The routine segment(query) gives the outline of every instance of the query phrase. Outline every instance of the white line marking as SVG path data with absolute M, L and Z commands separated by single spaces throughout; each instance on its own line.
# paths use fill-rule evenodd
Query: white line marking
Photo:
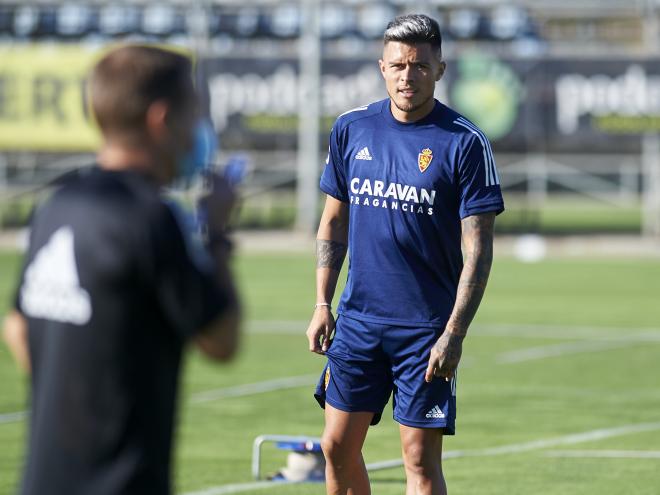
M 521 453 L 563 445 L 569 445 L 605 439 L 630 434 L 660 430 L 660 422 L 650 423 L 632 424 L 611 428 L 593 430 L 575 434 L 571 434 L 559 437 L 481 449 L 449 451 L 443 453 L 443 459 L 467 457 L 485 457 Z M 276 486 L 282 482 L 269 482 L 252 482 L 218 486 L 195 492 L 188 492 L 183 495 L 225 495 L 243 492 L 253 489 L 263 489 Z M 403 466 L 401 458 L 367 464 L 367 469 L 371 471 L 395 468 Z
M 469 335 L 500 337 L 506 337 L 511 336 L 515 337 L 541 339 L 578 340 L 638 340 L 660 341 L 660 328 L 654 327 L 604 327 L 561 325 L 524 324 L 476 324 L 471 327 Z M 246 324 L 247 333 L 264 334 L 297 335 L 303 338 L 309 321 L 303 320 L 252 320 Z
M 27 411 L 19 411 L 13 412 L 8 413 L 0 414 L 0 424 L 4 424 L 18 422 L 24 419 L 27 415 Z
M 614 437 L 637 433 L 647 432 L 660 430 L 660 422 L 654 422 L 650 423 L 630 424 L 617 427 L 593 430 L 581 433 L 567 435 L 555 438 L 545 439 L 522 443 L 490 448 L 460 451 L 454 451 L 462 454 L 458 457 L 471 456 L 489 456 L 520 453 L 562 445 L 571 445 L 586 442 L 601 440 Z
M 201 404 L 221 399 L 247 396 L 312 385 L 319 379 L 320 375 L 303 375 L 279 378 L 260 382 L 244 384 L 231 387 L 221 388 L 204 391 L 191 394 L 188 402 L 192 404 Z M 0 424 L 5 424 L 17 422 L 23 420 L 28 411 L 18 411 L 0 415 Z
M 288 485 L 294 483 L 287 481 L 259 481 L 255 482 L 241 483 L 213 487 L 199 491 L 185 493 L 184 495 L 224 495 L 243 492 L 250 490 L 262 490 L 268 488 L 272 488 L 279 485 Z
M 371 463 L 366 464 L 366 469 L 369 471 L 374 471 L 390 469 L 401 467 L 403 466 L 403 462 L 400 458 L 398 459 L 394 459 L 383 461 L 379 461 Z M 443 453 L 443 459 L 446 459 L 449 454 L 451 454 L 451 450 Z
M 637 459 L 660 459 L 660 451 L 617 450 L 554 450 L 543 453 L 549 457 L 589 458 Z
M 569 327 L 549 325 L 477 325 L 470 331 L 470 335 L 498 337 L 506 337 L 510 336 L 525 338 L 561 340 L 572 340 L 559 344 L 521 349 L 503 353 L 496 357 L 496 363 L 504 365 L 567 355 L 608 350 L 631 346 L 645 342 L 660 342 L 660 329 L 643 329 L 604 327 Z M 258 334 L 275 334 L 302 335 L 306 322 L 293 320 L 289 321 L 254 321 L 248 324 L 248 332 Z M 609 332 L 617 332 L 612 336 Z
M 495 456 L 520 453 L 563 445 L 570 445 L 599 440 L 636 433 L 660 430 L 660 422 L 652 423 L 633 424 L 612 428 L 595 430 L 548 439 L 544 439 L 528 442 L 481 449 L 448 451 L 443 453 L 443 459 L 467 457 Z M 403 462 L 400 458 L 391 460 L 368 464 L 366 468 L 370 470 L 387 469 L 402 466 Z
M 545 325 L 477 325 L 470 330 L 470 335 L 474 335 L 494 337 L 506 337 L 510 336 L 524 338 L 572 340 L 608 340 L 627 341 L 631 340 L 652 341 L 660 341 L 660 328 L 626 328 L 604 327 L 561 326 Z
M 585 342 L 570 342 L 558 344 L 520 349 L 499 354 L 496 358 L 497 364 L 512 364 L 554 357 L 560 357 L 573 354 L 596 352 L 637 345 L 641 342 L 637 341 L 587 341 Z
M 530 397 L 541 395 L 546 397 L 554 395 L 561 396 L 566 399 L 578 398 L 583 399 L 587 397 L 601 399 L 606 396 L 611 396 L 611 388 L 602 388 L 580 387 L 556 385 L 518 385 L 514 383 L 508 384 L 498 384 L 497 389 L 500 394 L 504 397 L 508 395 L 520 396 L 522 394 L 526 394 Z M 660 388 L 639 388 L 635 389 L 627 388 L 617 392 L 616 397 L 611 397 L 605 400 L 611 400 L 616 402 L 644 400 L 648 401 L 655 400 L 660 400 Z M 474 396 L 479 396 L 484 392 L 492 391 L 492 383 L 471 383 L 469 386 L 469 393 Z
M 471 335 L 501 337 L 510 336 L 539 339 L 572 340 L 564 343 L 515 350 L 499 354 L 495 359 L 497 364 L 506 365 L 554 357 L 561 357 L 567 355 L 597 352 L 633 346 L 643 342 L 660 343 L 660 329 L 633 329 L 585 327 L 563 327 L 548 325 L 489 325 L 485 326 L 477 326 L 471 331 Z M 294 328 L 304 323 L 293 321 L 253 322 L 253 326 L 249 328 L 252 333 L 278 333 L 299 335 L 302 331 Z M 474 359 L 467 364 L 465 357 L 462 362 L 462 367 L 474 365 Z M 607 335 L 611 331 L 618 332 L 613 335 Z M 636 334 L 629 333 L 638 330 Z
M 311 385 L 318 381 L 320 374 L 316 375 L 305 375 L 286 377 L 259 382 L 239 385 L 226 388 L 221 388 L 195 393 L 190 396 L 189 402 L 193 404 L 205 403 L 220 399 L 246 396 Z
M 524 324 L 519 323 L 515 324 L 475 324 L 475 328 L 479 328 L 488 331 L 503 331 L 512 330 L 519 331 L 546 332 L 551 334 L 557 332 L 566 331 L 571 332 L 590 333 L 601 336 L 603 332 L 614 332 L 618 333 L 625 332 L 651 332 L 660 333 L 660 327 L 625 327 L 603 326 L 577 325 L 536 324 Z
M 590 352 L 597 352 L 625 347 L 644 342 L 660 342 L 660 329 L 652 328 L 637 328 L 593 327 L 542 325 L 477 325 L 470 331 L 470 335 L 500 337 L 513 337 L 562 340 L 571 340 L 571 342 L 516 350 L 500 354 L 496 359 L 497 364 L 511 364 L 553 357 Z M 261 321 L 257 320 L 248 323 L 248 332 L 258 334 L 274 334 L 303 335 L 305 322 L 292 320 L 288 321 Z

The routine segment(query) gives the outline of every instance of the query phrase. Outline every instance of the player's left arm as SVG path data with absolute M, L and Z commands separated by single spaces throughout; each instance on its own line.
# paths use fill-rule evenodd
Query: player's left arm
M 28 335 L 27 322 L 24 316 L 14 309 L 6 317 L 4 321 L 4 339 L 18 366 L 26 373 L 30 373 L 31 365 L 28 343 Z
M 461 357 L 462 351 L 462 343 L 479 306 L 485 291 L 493 259 L 493 231 L 496 212 L 468 216 L 462 220 L 462 237 L 465 253 L 465 260 L 463 269 L 460 276 L 455 303 L 450 317 L 444 331 L 432 349 L 425 377 L 426 381 L 430 382 L 434 376 L 443 377 L 448 380 L 453 377 Z

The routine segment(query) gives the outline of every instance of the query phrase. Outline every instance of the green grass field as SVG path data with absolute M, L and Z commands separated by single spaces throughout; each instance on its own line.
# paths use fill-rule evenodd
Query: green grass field
M 660 494 L 660 263 L 656 260 L 550 260 L 531 266 L 507 259 L 496 259 L 486 300 L 466 342 L 458 387 L 458 435 L 445 440 L 445 451 L 454 455 L 443 462 L 451 494 L 487 495 L 536 494 L 551 495 Z M 185 494 L 225 485 L 250 482 L 251 443 L 257 435 L 266 433 L 320 435 L 323 415 L 312 397 L 312 378 L 319 373 L 324 361 L 308 352 L 304 333 L 314 300 L 313 261 L 310 255 L 241 255 L 236 261 L 248 318 L 240 356 L 228 366 L 216 366 L 191 352 L 185 370 L 176 456 L 176 492 Z M 0 493 L 14 493 L 22 460 L 25 428 L 20 420 L 0 424 Z M 0 415 L 25 409 L 25 379 L 16 371 L 6 349 L 0 345 Z M 389 404 L 380 425 L 371 429 L 364 452 L 367 462 L 399 458 L 398 433 Z M 400 495 L 405 491 L 402 468 L 374 472 L 372 476 L 374 495 Z M 205 491 L 206 495 L 226 493 L 321 494 L 325 491 L 319 483 L 275 486 L 238 492 L 220 488 Z M 0 255 L 0 314 L 4 313 L 19 261 L 14 254 Z M 307 384 L 260 393 L 236 386 L 295 376 Z M 286 454 L 271 447 L 264 450 L 266 472 L 284 465 Z

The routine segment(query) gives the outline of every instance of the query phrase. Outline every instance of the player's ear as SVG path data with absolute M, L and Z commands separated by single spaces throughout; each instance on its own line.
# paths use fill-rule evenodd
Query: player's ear
M 446 64 L 444 61 L 440 61 L 438 71 L 436 74 L 436 76 L 435 80 L 438 81 L 442 78 L 445 72 L 446 68 Z
M 378 61 L 381 74 L 383 77 L 384 79 L 385 75 L 385 63 L 383 59 L 379 59 Z
M 159 100 L 149 105 L 145 118 L 145 126 L 147 133 L 152 139 L 160 141 L 164 139 L 169 133 L 168 127 L 169 107 L 166 102 Z

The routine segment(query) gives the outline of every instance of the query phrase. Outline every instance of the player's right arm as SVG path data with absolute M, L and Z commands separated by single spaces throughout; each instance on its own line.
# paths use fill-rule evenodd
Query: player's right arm
M 225 179 L 215 175 L 209 176 L 209 193 L 202 198 L 200 206 L 206 210 L 207 254 L 191 240 L 176 208 L 166 203 L 160 203 L 149 220 L 149 247 L 144 251 L 149 255 L 144 257 L 146 290 L 155 292 L 157 302 L 166 322 L 182 339 L 193 342 L 209 358 L 220 361 L 226 361 L 235 355 L 238 347 L 240 319 L 240 301 L 231 272 L 229 261 L 231 247 L 226 237 L 227 224 L 235 199 L 235 194 Z
M 195 339 L 195 343 L 201 352 L 210 358 L 219 361 L 227 361 L 233 357 L 238 349 L 240 324 L 241 320 L 238 296 L 229 267 L 229 253 L 227 247 L 217 246 L 211 251 L 216 263 L 216 278 L 221 289 L 228 299 L 228 303 L 221 315 L 201 330 Z
M 316 305 L 313 316 L 307 331 L 310 351 L 321 354 L 328 350 L 332 333 L 335 327 L 335 322 L 330 305 L 332 301 L 341 269 L 346 255 L 348 244 L 349 205 L 329 195 L 328 194 L 318 230 L 317 236 L 316 301 Z
M 209 324 L 202 328 L 201 332 L 195 337 L 195 342 L 200 351 L 212 359 L 220 361 L 226 361 L 232 358 L 238 350 L 241 318 L 239 298 L 229 264 L 231 248 L 225 234 L 236 199 L 235 192 L 227 181 L 221 176 L 214 174 L 207 178 L 210 183 L 210 193 L 202 199 L 203 206 L 207 213 L 207 221 L 209 242 L 208 249 L 215 262 L 215 273 L 217 284 L 227 300 L 227 304 L 221 314 Z

